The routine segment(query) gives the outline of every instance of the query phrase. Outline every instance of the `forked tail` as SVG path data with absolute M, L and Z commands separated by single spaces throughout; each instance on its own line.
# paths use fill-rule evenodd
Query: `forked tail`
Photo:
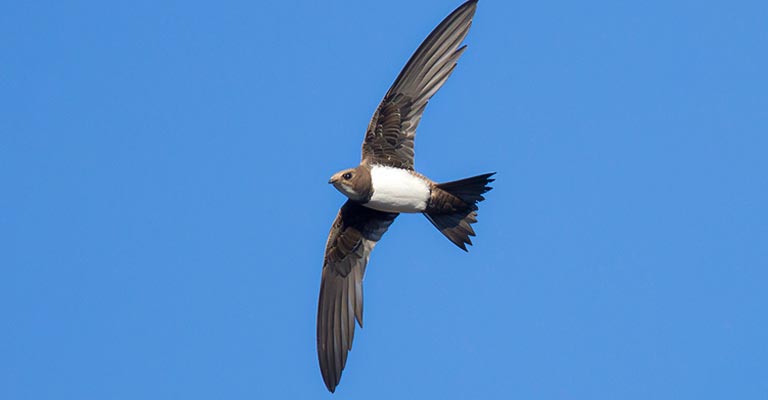
M 496 173 L 494 172 L 455 181 L 439 184 L 433 189 L 429 204 L 424 214 L 433 225 L 452 242 L 465 251 L 467 251 L 466 244 L 473 245 L 469 236 L 476 236 L 471 224 L 477 222 L 478 203 L 484 200 L 483 194 L 491 190 L 488 184 L 495 180 L 490 178 Z

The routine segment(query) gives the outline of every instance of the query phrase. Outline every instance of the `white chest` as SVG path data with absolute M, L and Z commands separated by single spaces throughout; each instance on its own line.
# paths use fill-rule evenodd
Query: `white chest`
M 371 181 L 373 188 L 372 198 L 364 205 L 375 210 L 388 212 L 415 213 L 425 211 L 430 195 L 430 187 L 427 181 L 403 169 L 381 166 L 373 166 L 371 170 Z

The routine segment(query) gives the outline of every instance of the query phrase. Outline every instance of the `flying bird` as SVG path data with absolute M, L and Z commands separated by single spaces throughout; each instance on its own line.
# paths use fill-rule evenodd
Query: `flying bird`
M 484 200 L 483 194 L 491 189 L 488 185 L 494 172 L 445 183 L 437 183 L 414 170 L 414 142 L 416 129 L 428 102 L 450 76 L 466 47 L 460 45 L 469 31 L 478 0 L 469 0 L 456 9 L 435 28 L 411 57 L 377 108 L 366 131 L 362 147 L 362 160 L 358 166 L 338 172 L 328 182 L 348 198 L 340 210 L 331 228 L 326 246 L 322 273 L 317 320 L 317 346 L 320 369 L 327 389 L 333 393 L 339 383 L 355 333 L 355 319 L 362 328 L 363 314 L 362 282 L 369 256 L 375 245 L 400 213 L 422 213 L 444 235 L 465 252 L 475 233 L 471 225 L 477 221 L 477 203 Z

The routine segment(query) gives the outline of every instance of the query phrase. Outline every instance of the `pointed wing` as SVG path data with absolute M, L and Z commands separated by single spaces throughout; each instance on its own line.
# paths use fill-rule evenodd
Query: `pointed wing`
M 362 148 L 362 158 L 364 162 L 408 169 L 414 169 L 414 140 L 416 130 L 428 101 L 439 89 L 449 77 L 466 46 L 460 46 L 470 27 L 476 8 L 477 0 L 470 0 L 463 4 L 442 21 L 430 34 L 411 57 L 387 93 L 375 112 L 367 130 Z
M 332 226 L 326 247 L 321 283 L 317 322 L 317 346 L 319 363 L 322 375 L 328 390 L 333 392 L 338 384 L 354 337 L 355 321 L 362 327 L 363 298 L 362 281 L 368 259 L 375 245 L 394 220 L 398 214 L 382 212 L 367 208 L 351 201 L 347 201 L 340 210 Z

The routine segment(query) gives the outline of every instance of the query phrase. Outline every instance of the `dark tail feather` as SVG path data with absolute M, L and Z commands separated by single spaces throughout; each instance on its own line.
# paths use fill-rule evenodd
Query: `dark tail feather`
M 465 251 L 467 251 L 466 244 L 473 245 L 469 236 L 476 236 L 471 224 L 477 222 L 477 203 L 484 200 L 483 194 L 493 189 L 487 185 L 495 180 L 490 178 L 494 173 L 489 173 L 473 177 L 445 183 L 438 184 L 436 188 L 448 194 L 433 194 L 434 205 L 427 210 L 424 214 L 431 223 L 452 242 Z
M 495 174 L 494 172 L 454 181 L 438 184 L 437 187 L 453 195 L 458 197 L 464 202 L 473 206 L 477 209 L 476 203 L 484 200 L 483 194 L 491 190 L 493 188 L 486 186 L 495 179 L 489 178 Z

